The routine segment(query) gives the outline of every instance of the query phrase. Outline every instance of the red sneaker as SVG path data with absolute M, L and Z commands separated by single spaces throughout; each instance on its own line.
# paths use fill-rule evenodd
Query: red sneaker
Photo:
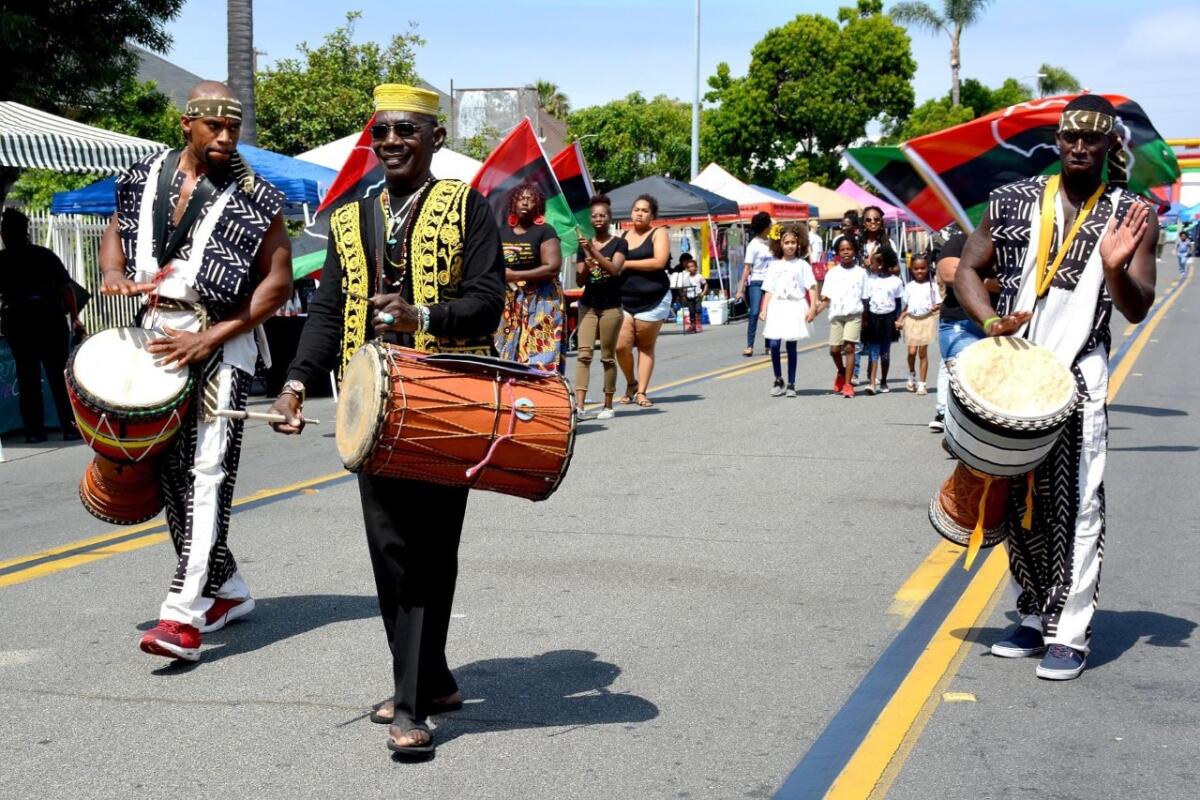
M 252 597 L 237 599 L 231 599 L 217 598 L 205 615 L 205 623 L 199 627 L 199 633 L 210 633 L 222 629 L 226 624 L 251 612 L 255 608 L 255 603 Z
M 854 388 L 852 384 L 845 384 L 842 390 L 843 396 L 848 399 L 855 397 L 855 392 Z
M 842 392 L 846 385 L 846 382 L 843 373 L 839 372 L 836 376 L 834 384 L 834 392 L 838 393 Z
M 149 654 L 194 662 L 200 659 L 201 632 L 195 627 L 169 620 L 160 620 L 156 627 L 143 636 L 139 644 L 141 650 Z

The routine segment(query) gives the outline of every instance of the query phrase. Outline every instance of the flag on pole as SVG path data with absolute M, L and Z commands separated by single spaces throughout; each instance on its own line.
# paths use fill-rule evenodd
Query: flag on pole
M 564 247 L 570 245 L 569 250 L 573 254 L 577 246 L 574 215 L 528 118 L 525 118 L 502 140 L 488 157 L 472 182 L 472 186 L 487 198 L 499 225 L 506 225 L 509 212 L 509 197 L 512 190 L 526 182 L 536 185 L 544 195 L 546 204 L 545 222 L 553 227 Z
M 586 232 L 590 230 L 590 201 L 595 193 L 585 159 L 578 140 L 568 145 L 551 160 L 551 168 L 561 187 L 564 197 L 577 225 Z
M 927 223 L 932 227 L 942 227 L 955 219 L 968 231 L 982 218 L 990 191 L 1015 180 L 1059 171 L 1059 155 L 1054 137 L 1063 108 L 1078 95 L 1064 95 L 1028 101 L 992 113 L 966 123 L 905 142 L 901 147 L 908 161 L 949 212 L 940 217 L 928 211 Z M 1146 195 L 1151 187 L 1173 183 L 1180 173 L 1175 155 L 1138 104 L 1123 95 L 1104 94 L 1114 106 L 1123 128 L 1123 144 L 1129 157 L 1129 190 Z
M 900 147 L 890 146 L 849 148 L 845 153 L 847 161 L 891 203 L 903 209 L 912 217 L 926 227 L 936 230 L 946 225 L 949 213 L 938 197 L 908 161 Z

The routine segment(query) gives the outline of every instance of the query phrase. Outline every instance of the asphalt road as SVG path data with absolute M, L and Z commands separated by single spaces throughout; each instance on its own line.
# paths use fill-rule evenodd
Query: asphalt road
M 610 422 L 583 422 L 569 476 L 555 496 L 540 505 L 480 492 L 471 497 L 448 654 L 467 701 L 463 711 L 437 720 L 437 759 L 417 766 L 392 761 L 366 710 L 389 692 L 390 671 L 352 481 L 332 480 L 241 508 L 233 518 L 232 546 L 259 602 L 253 615 L 205 638 L 204 659 L 194 667 L 171 666 L 136 649 L 138 633 L 152 625 L 174 564 L 168 543 L 130 543 L 47 565 L 29 579 L 5 584 L 4 563 L 119 530 L 92 520 L 79 505 L 75 487 L 90 453 L 83 447 L 30 448 L 7 441 L 0 475 L 0 696 L 0 797 L 192 797 L 681 798 L 771 797 L 912 615 L 894 595 L 939 543 L 925 516 L 926 504 L 950 466 L 927 427 L 935 399 L 904 393 L 899 358 L 890 395 L 845 400 L 829 393 L 833 367 L 821 346 L 800 355 L 799 398 L 769 398 L 770 372 L 739 356 L 746 329 L 738 323 L 693 336 L 664 334 L 653 409 L 624 409 Z M 1196 472 L 1198 375 L 1189 346 L 1200 326 L 1195 285 L 1189 286 L 1147 343 L 1111 412 L 1107 559 L 1092 669 L 1070 685 L 1036 681 L 1032 662 L 987 658 L 986 647 L 1008 622 L 1006 595 L 972 640 L 950 687 L 975 701 L 938 702 L 907 757 L 895 757 L 891 797 L 1194 797 L 1199 666 L 1186 655 L 1200 610 L 1195 599 Z M 238 497 L 338 472 L 330 400 L 317 400 L 309 411 L 329 424 L 287 440 L 260 424 L 248 425 Z M 749 368 L 681 383 L 689 378 L 736 366 Z

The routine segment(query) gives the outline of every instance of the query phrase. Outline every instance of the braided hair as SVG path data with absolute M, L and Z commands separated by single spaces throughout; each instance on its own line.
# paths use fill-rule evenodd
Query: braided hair
M 545 216 L 546 198 L 539 186 L 531 182 L 524 182 L 510 192 L 508 204 L 508 220 L 510 225 L 516 225 L 518 218 L 516 207 L 518 199 L 524 194 L 528 193 L 533 196 L 535 207 L 534 214 L 536 222 L 540 224 L 540 220 Z

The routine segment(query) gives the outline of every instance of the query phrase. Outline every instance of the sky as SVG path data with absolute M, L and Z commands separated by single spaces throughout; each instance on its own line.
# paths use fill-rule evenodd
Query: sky
M 254 0 L 255 47 L 262 52 L 260 66 L 294 54 L 300 41 L 315 46 L 354 9 L 364 12 L 356 27 L 356 40 L 385 42 L 414 23 L 427 44 L 417 51 L 417 73 L 439 89 L 521 86 L 542 78 L 556 83 L 576 108 L 607 102 L 638 90 L 648 97 L 663 94 L 691 101 L 695 87 L 694 0 L 454 0 L 419 4 L 362 0 L 342 3 L 325 0 Z M 1190 79 L 1200 43 L 1200 16 L 1193 3 L 1098 0 L 999 0 L 988 8 L 982 21 L 962 34 L 962 74 L 994 87 L 1011 76 L 1031 85 L 1042 62 L 1066 68 L 1092 91 L 1127 95 L 1141 104 L 1164 137 L 1200 137 L 1200 84 Z M 728 62 L 735 76 L 745 74 L 753 46 L 768 31 L 805 12 L 834 16 L 843 2 L 769 2 L 765 0 L 702 0 L 701 49 L 701 92 L 719 62 Z M 174 40 L 167 59 L 208 79 L 226 76 L 226 4 L 188 0 L 180 16 L 168 26 Z M 909 32 L 918 69 L 914 82 L 917 103 L 949 92 L 949 37 L 913 29 Z

